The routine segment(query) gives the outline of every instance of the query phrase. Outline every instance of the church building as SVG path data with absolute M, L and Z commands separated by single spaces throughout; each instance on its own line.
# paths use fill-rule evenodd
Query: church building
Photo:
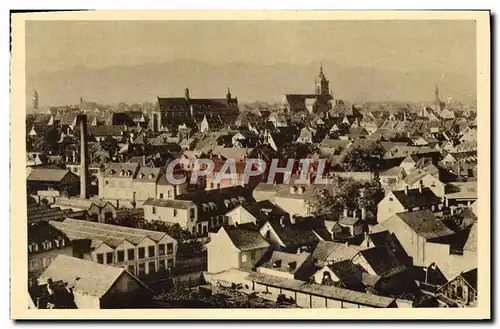
M 321 64 L 319 76 L 315 80 L 315 91 L 311 94 L 285 94 L 283 103 L 287 110 L 293 112 L 307 110 L 310 114 L 328 112 L 332 107 L 332 103 L 333 97 L 329 89 L 329 82 L 323 72 L 323 68 Z
M 190 93 L 188 88 L 186 88 L 184 97 L 174 97 L 166 98 L 158 97 L 158 107 L 153 113 L 153 131 L 163 130 L 162 128 L 177 126 L 186 123 L 193 123 L 199 126 L 205 117 L 209 120 L 219 121 L 223 124 L 228 125 L 234 123 L 239 114 L 238 101 L 236 97 L 233 98 L 229 89 L 229 87 L 225 98 L 191 98 Z

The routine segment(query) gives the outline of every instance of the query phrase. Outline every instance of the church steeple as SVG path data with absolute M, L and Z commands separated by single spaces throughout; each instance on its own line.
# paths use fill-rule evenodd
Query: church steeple
M 435 92 L 435 97 L 436 109 L 438 110 L 442 110 L 444 108 L 444 104 L 440 99 L 438 86 L 436 83 Z
M 322 62 L 320 65 L 320 72 L 318 76 L 319 84 L 319 90 L 319 94 L 324 95 L 329 95 L 329 82 L 325 75 L 324 75 Z

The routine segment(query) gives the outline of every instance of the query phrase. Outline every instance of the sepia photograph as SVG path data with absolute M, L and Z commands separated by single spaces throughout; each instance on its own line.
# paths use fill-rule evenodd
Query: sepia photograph
M 360 308 L 368 318 L 411 318 L 486 319 L 490 317 L 490 19 L 489 11 L 349 12 L 319 11 L 277 12 L 122 11 L 66 12 L 12 14 L 11 87 L 11 317 L 19 319 L 108 318 L 118 319 L 235 318 L 288 318 L 359 319 Z

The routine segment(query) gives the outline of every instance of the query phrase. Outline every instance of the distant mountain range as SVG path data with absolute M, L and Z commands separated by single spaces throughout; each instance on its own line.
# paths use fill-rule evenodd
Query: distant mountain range
M 210 98 L 225 97 L 228 86 L 240 102 L 264 101 L 273 102 L 281 100 L 284 93 L 312 93 L 314 89 L 314 80 L 319 72 L 318 64 L 291 65 L 286 63 L 271 65 L 252 63 L 237 63 L 213 64 L 192 60 L 177 60 L 164 63 L 151 63 L 132 66 L 119 66 L 103 68 L 86 68 L 81 66 L 55 72 L 45 72 L 38 74 L 27 72 L 26 81 L 28 106 L 30 106 L 33 88 L 39 92 L 40 106 L 72 104 L 78 104 L 81 95 L 85 100 L 106 104 L 114 104 L 120 102 L 131 103 L 149 101 L 154 102 L 157 96 L 176 96 L 183 97 L 185 86 L 189 87 L 191 97 Z M 434 99 L 434 91 L 436 83 L 443 72 L 427 71 L 404 72 L 396 69 L 390 70 L 365 67 L 346 67 L 327 61 L 323 63 L 325 74 L 330 81 L 330 87 L 334 97 L 354 102 L 371 101 L 393 101 L 424 102 Z M 450 95 L 453 100 L 471 104 L 476 102 L 476 77 L 456 74 L 452 72 L 444 72 L 444 76 L 439 79 L 440 98 L 446 101 Z

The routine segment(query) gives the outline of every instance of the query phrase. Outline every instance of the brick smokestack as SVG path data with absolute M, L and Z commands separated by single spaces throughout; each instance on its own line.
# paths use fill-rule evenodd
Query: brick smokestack
M 80 133 L 80 145 L 81 149 L 80 154 L 80 166 L 81 164 L 80 173 L 80 199 L 86 199 L 89 197 L 88 192 L 89 181 L 88 164 L 88 153 L 87 130 L 87 116 L 84 114 L 79 114 L 77 119 L 79 123 Z

